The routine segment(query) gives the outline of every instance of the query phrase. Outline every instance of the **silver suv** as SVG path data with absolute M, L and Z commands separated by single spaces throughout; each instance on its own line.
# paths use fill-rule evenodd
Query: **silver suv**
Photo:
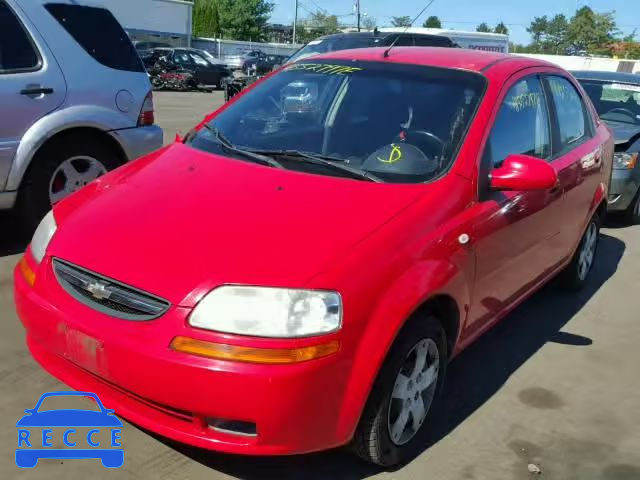
M 161 128 L 155 125 L 151 85 L 144 67 L 132 43 L 113 15 L 106 9 L 80 5 L 70 0 L 0 0 L 0 210 L 16 207 L 25 225 L 34 226 L 54 203 L 111 169 L 160 147 L 163 141 Z

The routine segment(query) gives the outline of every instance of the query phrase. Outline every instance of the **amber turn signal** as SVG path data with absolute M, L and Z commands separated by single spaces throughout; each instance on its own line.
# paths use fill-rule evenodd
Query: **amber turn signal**
M 20 272 L 24 278 L 27 283 L 32 287 L 34 285 L 36 276 L 35 273 L 29 265 L 24 255 L 20 260 L 18 266 Z
M 174 338 L 169 347 L 175 351 L 209 358 L 251 363 L 272 364 L 289 364 L 303 362 L 327 356 L 338 352 L 340 345 L 339 341 L 335 340 L 322 344 L 288 349 L 284 348 L 257 348 L 215 343 L 180 336 Z

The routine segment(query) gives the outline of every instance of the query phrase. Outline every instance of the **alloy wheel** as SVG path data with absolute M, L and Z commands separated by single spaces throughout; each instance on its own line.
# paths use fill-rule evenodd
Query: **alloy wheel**
M 578 259 L 578 275 L 581 281 L 585 280 L 593 265 L 594 261 L 597 244 L 598 231 L 596 223 L 592 221 L 589 225 L 584 237 L 581 247 Z
M 60 200 L 81 188 L 107 172 L 105 166 L 96 159 L 92 157 L 84 155 L 71 157 L 60 164 L 54 172 L 51 178 L 49 186 L 49 199 L 52 204 Z
M 433 401 L 437 387 L 440 356 L 437 345 L 431 338 L 425 338 L 416 343 L 407 355 L 396 377 L 389 405 L 387 426 L 390 437 L 393 443 L 399 446 L 407 443 L 415 436 L 425 419 Z

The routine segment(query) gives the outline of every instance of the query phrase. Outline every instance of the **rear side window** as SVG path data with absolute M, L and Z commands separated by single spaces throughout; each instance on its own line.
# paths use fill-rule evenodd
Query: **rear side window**
M 546 101 L 539 78 L 534 76 L 522 80 L 515 84 L 508 92 L 498 113 L 486 147 L 485 154 L 488 158 L 487 163 L 495 167 L 500 166 L 506 157 L 512 154 L 522 154 L 547 159 L 550 155 L 550 134 L 549 119 Z
M 443 37 L 433 36 L 419 35 L 415 35 L 414 38 L 415 42 L 415 46 L 423 46 L 446 47 L 453 47 L 453 42 L 449 38 Z
M 562 151 L 569 150 L 590 136 L 590 131 L 588 121 L 587 111 L 580 95 L 570 81 L 562 77 L 554 76 L 547 77 L 557 116 L 560 139 L 560 147 L 553 150 Z
M 50 3 L 45 6 L 49 12 L 86 52 L 103 65 L 114 69 L 135 72 L 144 72 L 144 67 L 130 39 L 110 11 L 102 8 L 65 4 Z
M 40 64 L 40 59 L 30 38 L 18 19 L 5 2 L 0 0 L 0 73 L 17 73 L 23 71 L 28 71 L 37 69 Z

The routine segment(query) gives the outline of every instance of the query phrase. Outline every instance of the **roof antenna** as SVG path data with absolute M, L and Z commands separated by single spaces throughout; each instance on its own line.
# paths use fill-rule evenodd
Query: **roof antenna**
M 427 4 L 411 21 L 400 34 L 397 35 L 397 36 L 389 47 L 389 48 L 384 51 L 383 55 L 384 59 L 389 57 L 389 53 L 396 43 L 400 37 L 402 35 L 407 32 L 408 28 L 410 28 L 413 24 L 427 9 L 436 0 L 430 0 Z

